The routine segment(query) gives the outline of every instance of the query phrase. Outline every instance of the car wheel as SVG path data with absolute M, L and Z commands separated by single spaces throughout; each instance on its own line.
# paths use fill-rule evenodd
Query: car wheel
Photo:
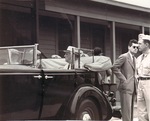
M 85 99 L 81 101 L 77 110 L 76 115 L 76 120 L 99 120 L 101 116 L 100 115 L 99 111 L 101 110 L 96 107 L 98 107 L 96 101 L 95 101 L 92 99 Z

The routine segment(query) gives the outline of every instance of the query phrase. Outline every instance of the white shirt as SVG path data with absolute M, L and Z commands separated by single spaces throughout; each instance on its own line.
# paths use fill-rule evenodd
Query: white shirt
M 150 77 L 150 49 L 147 55 L 146 53 L 145 55 L 143 54 L 140 55 L 137 59 L 137 64 L 138 76 L 141 77 Z

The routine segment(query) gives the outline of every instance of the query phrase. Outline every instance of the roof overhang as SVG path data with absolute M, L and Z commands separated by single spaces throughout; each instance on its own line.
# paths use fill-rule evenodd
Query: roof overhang
M 105 4 L 116 6 L 124 8 L 136 10 L 146 12 L 150 12 L 150 8 L 146 7 L 139 6 L 131 4 L 128 4 L 124 2 L 119 2 L 119 0 L 89 0 L 91 1 Z

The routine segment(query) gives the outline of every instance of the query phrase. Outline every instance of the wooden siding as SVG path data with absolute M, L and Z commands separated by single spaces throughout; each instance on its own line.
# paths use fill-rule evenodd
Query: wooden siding
M 39 34 L 39 40 L 38 44 L 39 42 L 39 47 L 40 51 L 42 51 L 45 55 L 47 57 L 51 57 L 51 55 L 56 54 L 57 47 L 56 44 L 56 24 L 55 19 L 50 19 L 49 17 L 45 17 L 41 16 L 40 19 L 40 26 L 39 31 L 40 29 Z
M 32 35 L 32 31 L 31 16 L 28 14 L 23 13 L 25 14 L 23 14 L 19 12 L 8 11 L 6 10 L 1 10 L 1 16 L 0 14 L 1 19 L 0 26 L 1 26 L 0 31 L 0 39 L 1 37 L 0 45 L 2 46 L 6 46 L 10 45 L 10 46 L 12 45 L 33 44 L 31 36 Z
M 105 41 L 104 35 L 105 31 L 104 30 L 104 26 L 100 25 L 101 24 L 96 24 L 81 22 L 81 32 L 80 30 L 81 34 L 81 48 L 85 48 L 92 49 L 95 47 L 101 47 L 104 53 L 105 53 L 105 49 L 104 46 L 105 42 L 104 39 Z
M 128 51 L 128 43 L 130 39 L 138 39 L 138 37 L 139 31 L 128 29 L 122 28 L 118 28 L 117 26 L 116 31 L 116 57 L 120 56 L 119 55 Z
M 81 23 L 81 31 L 80 29 L 81 35 L 80 33 L 81 37 L 81 48 L 86 48 L 91 49 L 92 47 L 91 37 L 90 26 L 86 23 Z

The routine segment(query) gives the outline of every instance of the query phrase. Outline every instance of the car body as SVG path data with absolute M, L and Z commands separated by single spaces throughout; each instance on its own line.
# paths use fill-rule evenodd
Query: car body
M 32 120 L 36 119 L 36 120 L 40 119 L 47 120 L 47 119 L 56 120 L 107 120 L 111 118 L 113 112 L 111 104 L 109 101 L 108 97 L 104 92 L 103 87 L 97 83 L 97 79 L 98 72 L 85 69 L 73 69 L 69 70 L 54 68 L 43 68 L 41 62 L 42 64 L 42 59 L 38 59 L 37 48 L 37 44 L 32 46 L 26 46 L 4 47 L 0 47 L 0 91 L 0 120 Z M 18 50 L 21 57 L 17 59 L 17 63 L 12 62 L 10 55 L 12 56 L 9 51 L 13 49 Z M 37 62 L 40 63 L 37 67 Z M 59 61 L 61 62 L 65 63 L 65 61 Z M 26 58 L 26 53 L 28 55 Z

